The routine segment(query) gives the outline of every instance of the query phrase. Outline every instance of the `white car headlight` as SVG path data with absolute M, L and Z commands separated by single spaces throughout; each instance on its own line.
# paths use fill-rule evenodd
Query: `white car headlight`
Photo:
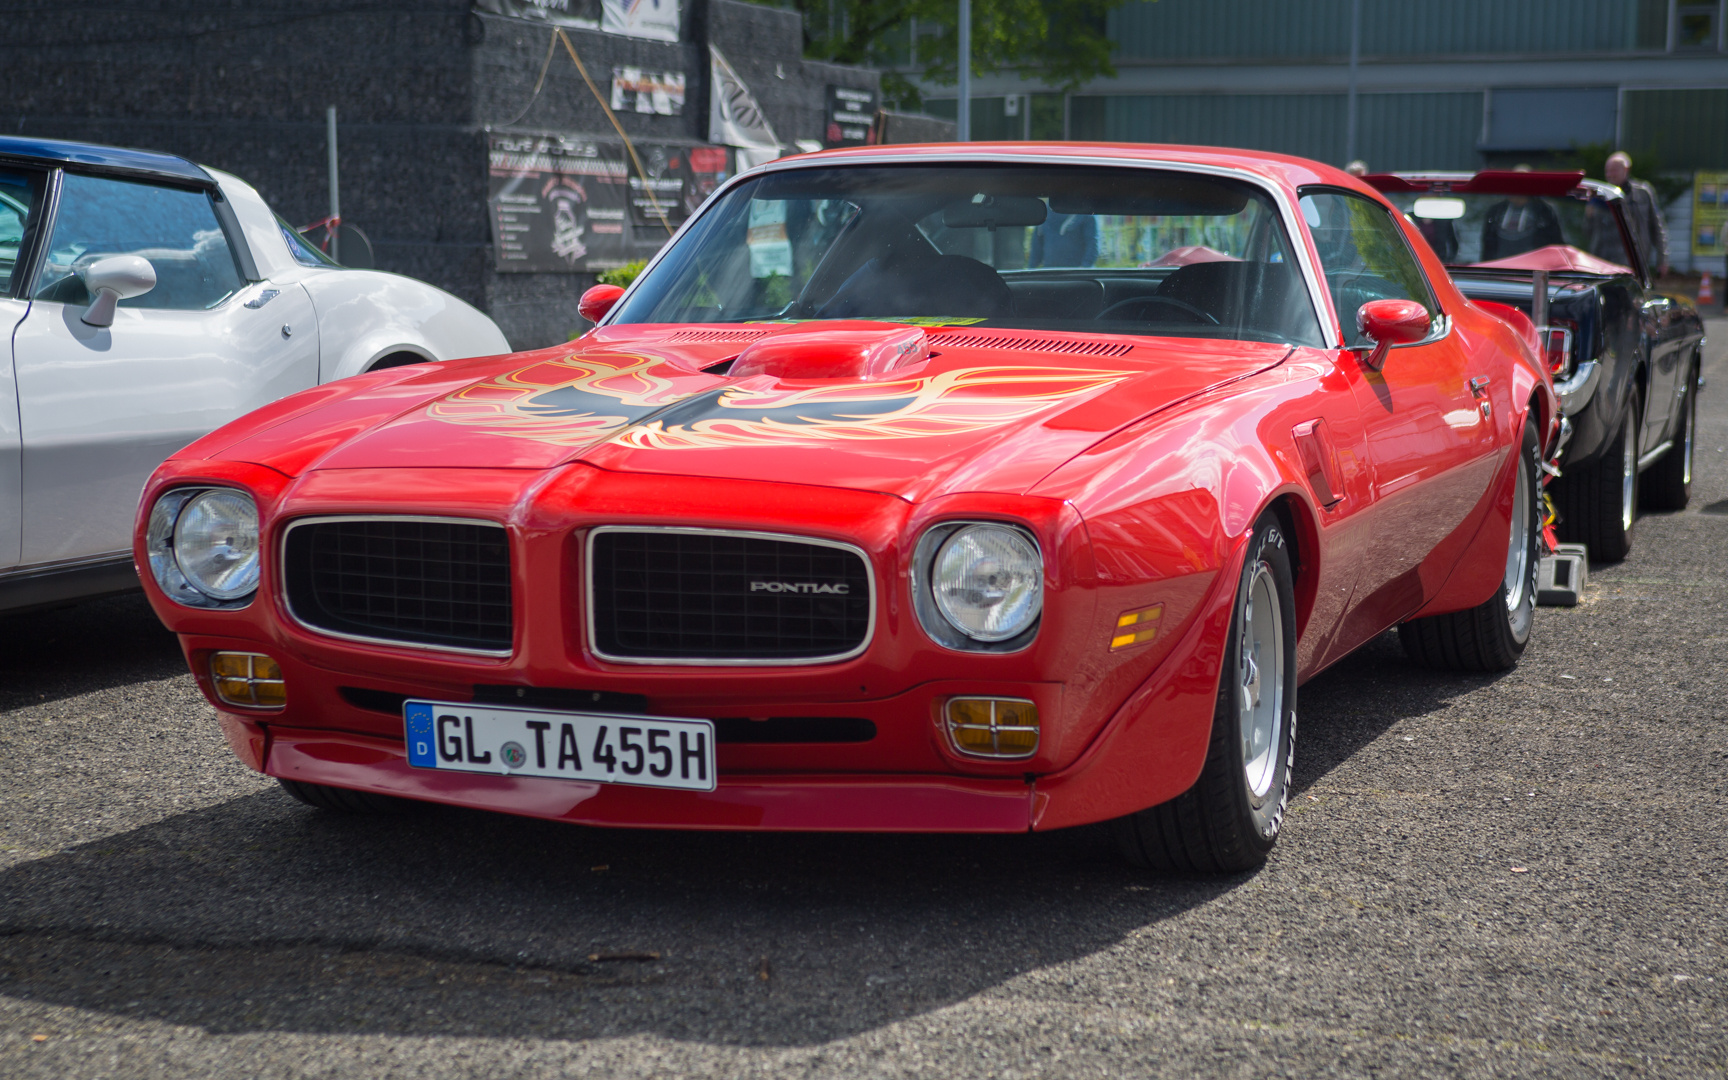
M 923 618 L 926 629 L 941 643 L 961 648 L 998 645 L 1017 639 L 1035 626 L 1042 609 L 1044 568 L 1037 542 L 1024 530 L 1005 524 L 969 523 L 936 527 L 919 546 L 928 552 L 931 540 L 940 540 L 932 557 L 926 553 L 929 597 L 945 626 L 932 625 L 933 619 Z
M 171 599 L 186 606 L 227 608 L 244 606 L 256 591 L 260 577 L 258 513 L 253 499 L 245 493 L 231 488 L 178 489 L 162 495 L 153 506 L 147 528 L 147 545 L 151 570 L 157 583 Z

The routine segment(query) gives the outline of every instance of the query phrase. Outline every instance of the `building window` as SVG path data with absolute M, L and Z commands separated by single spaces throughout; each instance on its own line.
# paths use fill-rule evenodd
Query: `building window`
M 1671 51 L 1718 50 L 1721 22 L 1720 0 L 1670 0 L 1669 47 Z

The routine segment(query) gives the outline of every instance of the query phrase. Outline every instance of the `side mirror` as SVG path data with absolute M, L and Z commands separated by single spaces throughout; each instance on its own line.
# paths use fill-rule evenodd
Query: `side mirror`
M 622 287 L 608 284 L 600 284 L 587 289 L 579 300 L 578 313 L 586 320 L 597 323 L 608 313 L 625 291 Z
M 94 299 L 81 318 L 84 323 L 97 327 L 112 326 L 118 301 L 149 293 L 157 285 L 157 275 L 151 263 L 145 258 L 135 255 L 118 255 L 100 259 L 86 266 L 83 276 L 86 287 Z
M 1362 304 L 1357 313 L 1357 326 L 1360 332 L 1374 343 L 1373 349 L 1364 360 L 1365 366 L 1375 371 L 1382 370 L 1391 346 L 1419 342 L 1429 334 L 1432 322 L 1429 312 L 1420 304 L 1412 300 L 1382 299 Z

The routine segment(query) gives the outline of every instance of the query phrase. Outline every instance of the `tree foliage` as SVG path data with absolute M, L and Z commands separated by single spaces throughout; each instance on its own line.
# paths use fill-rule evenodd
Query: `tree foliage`
M 901 69 L 884 72 L 884 97 L 907 107 L 919 104 L 917 88 L 902 72 L 932 83 L 951 86 L 957 82 L 958 10 L 957 0 L 791 0 L 805 18 L 806 54 L 814 59 Z M 1056 90 L 1073 90 L 1092 78 L 1115 75 L 1106 25 L 1108 14 L 1125 0 L 972 0 L 972 73 L 1012 72 Z

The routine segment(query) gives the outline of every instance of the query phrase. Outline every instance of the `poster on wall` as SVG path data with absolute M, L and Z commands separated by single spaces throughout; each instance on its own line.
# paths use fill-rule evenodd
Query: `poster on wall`
M 601 29 L 607 32 L 641 38 L 671 42 L 679 41 L 680 7 L 678 0 L 601 0 Z
M 1699 171 L 1694 174 L 1691 252 L 1694 256 L 1722 256 L 1728 253 L 1728 236 L 1724 235 L 1728 227 L 1728 173 Z
M 496 270 L 503 272 L 594 272 L 652 256 L 675 230 L 732 171 L 729 151 L 723 147 L 635 144 L 648 180 L 644 185 L 621 142 L 576 135 L 494 132 L 489 135 L 489 205 L 493 231 Z
M 681 115 L 686 95 L 686 78 L 684 72 L 655 72 L 633 67 L 614 67 L 610 105 L 613 110 L 664 115 Z
M 481 12 L 582 29 L 597 29 L 601 24 L 601 0 L 474 0 L 474 9 Z
M 827 112 L 824 143 L 827 148 L 861 145 L 868 143 L 880 97 L 874 90 L 845 87 L 829 84 L 827 88 Z

